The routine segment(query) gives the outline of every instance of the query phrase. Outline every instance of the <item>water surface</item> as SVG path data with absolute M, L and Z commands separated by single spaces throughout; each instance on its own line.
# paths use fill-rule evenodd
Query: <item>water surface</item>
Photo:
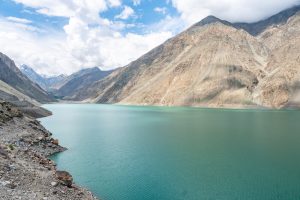
M 41 120 L 43 125 L 53 133 L 54 137 L 59 139 L 60 144 L 70 149 L 52 157 L 57 163 L 59 169 L 70 171 L 77 183 L 88 188 L 103 200 L 221 200 L 254 200 L 300 199 L 300 111 L 273 111 L 208 109 L 188 108 L 144 107 L 108 105 L 73 105 L 53 104 L 43 106 L 53 112 L 52 116 Z

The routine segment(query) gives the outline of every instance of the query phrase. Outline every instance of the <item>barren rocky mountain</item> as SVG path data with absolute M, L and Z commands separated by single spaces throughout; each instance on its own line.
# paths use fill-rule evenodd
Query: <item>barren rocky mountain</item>
M 55 101 L 56 100 L 52 97 L 38 85 L 37 84 L 33 82 L 18 69 L 15 64 L 10 58 L 5 55 L 1 53 L 0 54 L 0 80 L 4 82 L 13 88 L 24 94 L 29 97 L 36 100 L 37 101 L 43 103 Z
M 224 21 L 212 16 L 206 18 L 182 33 L 166 42 L 125 67 L 117 70 L 104 79 L 97 82 L 90 87 L 75 94 L 74 99 L 100 103 L 138 104 L 143 105 L 178 105 L 220 107 L 256 107 L 261 106 L 265 107 L 280 108 L 290 106 L 299 106 L 300 100 L 300 54 L 300 7 L 298 6 L 284 11 L 267 19 L 253 24 L 239 23 L 234 24 Z

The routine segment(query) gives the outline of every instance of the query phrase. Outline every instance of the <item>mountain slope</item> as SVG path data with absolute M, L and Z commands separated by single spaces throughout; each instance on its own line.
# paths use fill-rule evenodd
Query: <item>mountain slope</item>
M 166 42 L 125 67 L 117 70 L 106 78 L 97 82 L 77 95 L 91 102 L 152 105 L 177 105 L 223 107 L 238 107 L 259 106 L 279 108 L 286 106 L 298 106 L 300 101 L 300 88 L 299 81 L 300 63 L 299 52 L 300 42 L 299 38 L 300 24 L 299 6 L 287 10 L 260 22 L 249 24 L 242 23 L 234 24 L 211 16 L 203 20 L 184 32 Z
M 100 80 L 112 73 L 112 71 L 101 71 L 98 67 L 94 67 L 94 68 L 85 69 L 81 70 L 80 71 L 73 74 L 66 78 L 63 85 L 56 91 L 53 93 L 57 96 L 63 97 L 66 100 L 80 100 L 80 96 L 76 97 L 76 94 L 82 90 L 84 90 L 89 87 L 89 86 L 95 82 Z
M 16 67 L 14 62 L 8 57 L 0 52 L 0 80 L 1 80 L 15 89 L 29 97 L 43 103 L 55 101 L 55 99 L 53 98 L 39 86 L 31 81 L 28 77 L 27 77 Z
M 21 110 L 26 114 L 29 116 L 36 118 L 45 117 L 51 115 L 51 112 L 41 107 L 40 108 L 40 103 L 39 103 L 35 100 L 27 96 L 0 80 L 0 101 L 4 101 L 9 102 L 20 109 Z

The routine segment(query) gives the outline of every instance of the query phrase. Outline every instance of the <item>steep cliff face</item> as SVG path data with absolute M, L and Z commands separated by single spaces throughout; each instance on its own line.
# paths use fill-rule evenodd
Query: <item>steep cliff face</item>
M 297 106 L 300 99 L 299 80 L 300 65 L 299 61 L 300 43 L 299 37 L 300 27 L 300 7 L 298 6 L 280 13 L 265 20 L 253 24 L 239 23 L 234 24 L 224 21 L 212 16 L 207 17 L 184 32 L 166 42 L 125 67 L 116 71 L 106 78 L 97 82 L 77 95 L 89 101 L 103 103 L 140 104 L 145 105 L 177 105 L 223 107 L 236 107 L 259 106 L 279 108 L 287 106 Z
M 33 82 L 18 69 L 15 64 L 10 58 L 5 55 L 1 53 L 0 54 L 0 80 L 4 82 L 13 88 L 24 94 L 29 97 L 38 101 L 42 103 L 45 103 L 54 101 L 56 100 L 52 97 L 38 85 L 37 84 Z

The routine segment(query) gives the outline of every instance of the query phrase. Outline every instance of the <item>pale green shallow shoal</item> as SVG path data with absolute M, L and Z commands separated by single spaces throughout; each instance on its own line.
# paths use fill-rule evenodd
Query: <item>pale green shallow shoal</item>
M 300 199 L 300 112 L 294 111 L 227 110 L 215 109 L 119 106 L 115 105 L 85 105 L 53 104 L 43 106 L 53 112 L 52 116 L 41 120 L 43 125 L 53 133 L 68 150 L 53 157 L 60 169 L 64 169 L 71 172 L 77 183 L 88 188 L 104 200 L 241 200 L 287 200 Z

